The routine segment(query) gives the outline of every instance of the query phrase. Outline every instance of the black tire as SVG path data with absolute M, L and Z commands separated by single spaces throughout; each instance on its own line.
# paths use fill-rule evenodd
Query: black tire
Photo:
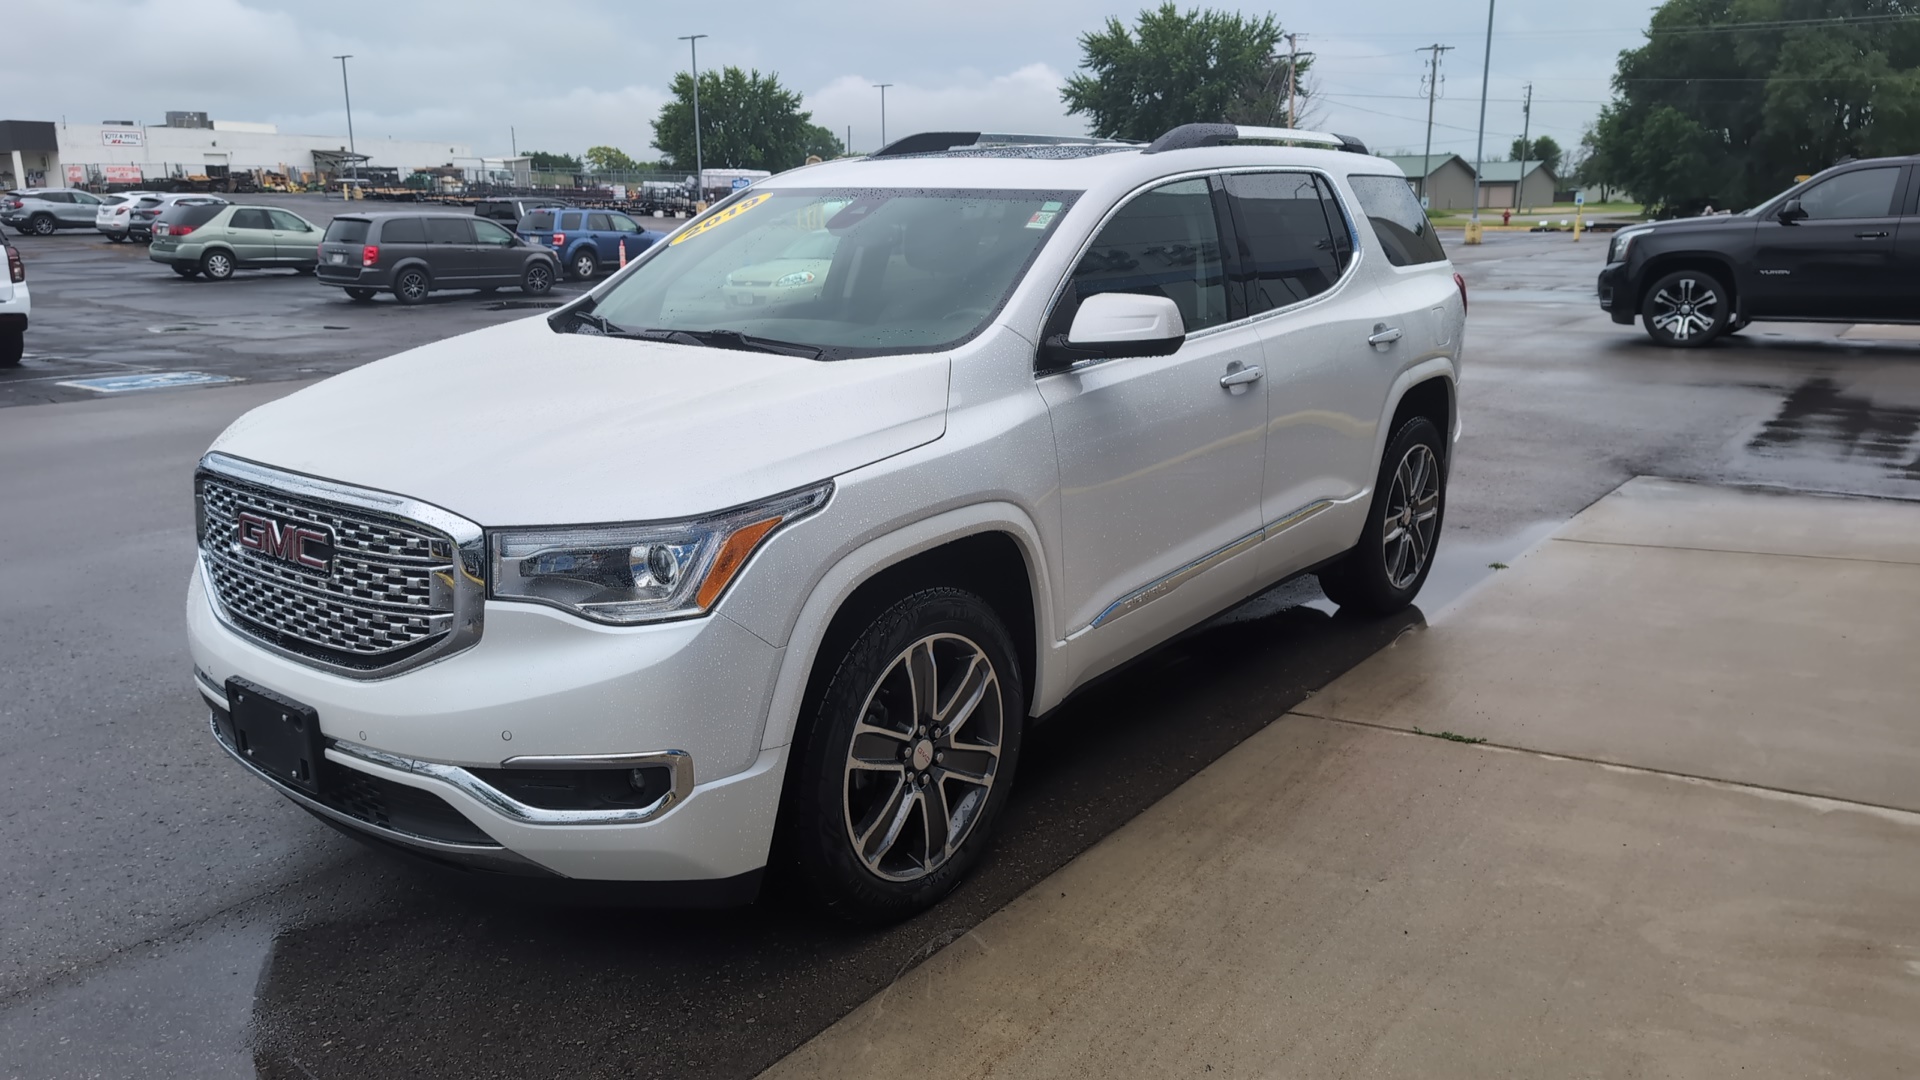
M 401 270 L 394 278 L 393 292 L 397 300 L 404 305 L 417 305 L 425 301 L 431 288 L 430 279 L 424 269 L 416 266 Z
M 26 229 L 22 231 L 33 235 L 44 236 L 52 235 L 58 227 L 58 222 L 49 214 L 36 214 L 29 218 Z
M 174 273 L 180 277 L 190 279 L 198 276 L 200 272 L 197 267 L 178 265 L 172 265 L 171 268 Z
M 24 349 L 24 330 L 17 328 L 0 328 L 0 368 L 10 368 L 19 366 L 22 360 Z
M 1325 595 L 1343 609 L 1369 615 L 1386 615 L 1411 605 L 1431 571 L 1444 519 L 1447 466 L 1443 438 L 1430 420 L 1418 416 L 1404 423 L 1388 443 L 1359 542 L 1341 560 L 1317 573 Z M 1404 491 L 1410 487 L 1414 494 L 1410 499 Z
M 920 591 L 894 604 L 872 621 L 840 658 L 796 749 L 781 835 L 783 858 L 822 909 L 851 922 L 874 925 L 904 919 L 936 903 L 964 879 L 987 846 L 1014 779 L 1025 718 L 1024 693 L 1010 637 L 990 605 L 972 593 L 945 587 Z M 916 696 L 910 670 L 933 673 L 930 711 Z M 940 724 L 966 700 L 977 702 L 947 729 Z M 929 822 L 949 824 L 938 837 Z
M 378 293 L 376 289 L 360 287 L 345 287 L 345 293 L 352 301 L 363 302 L 372 301 Z
M 520 288 L 525 293 L 531 295 L 545 295 L 552 289 L 554 275 L 553 268 L 543 260 L 536 260 L 524 270 Z
M 299 266 L 294 268 L 298 276 L 313 276 L 316 272 L 316 268 L 312 266 Z
M 222 281 L 230 279 L 233 275 L 235 268 L 235 259 L 232 253 L 216 248 L 203 254 L 199 264 L 200 273 L 209 280 Z
M 1707 344 L 1727 331 L 1733 319 L 1733 296 L 1717 276 L 1701 270 L 1687 269 L 1666 274 L 1652 283 L 1641 297 L 1640 309 L 1646 333 L 1659 345 L 1676 348 L 1697 348 Z
M 599 268 L 599 261 L 596 254 L 590 248 L 582 247 L 569 257 L 568 268 L 569 276 L 576 280 L 589 280 L 597 275 Z
M 125 242 L 127 238 L 124 234 L 104 233 L 109 242 L 117 244 Z

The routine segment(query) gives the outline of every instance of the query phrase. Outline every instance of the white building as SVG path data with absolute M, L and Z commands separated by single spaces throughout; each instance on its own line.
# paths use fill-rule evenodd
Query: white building
M 282 134 L 273 124 L 214 120 L 209 127 L 174 127 L 131 124 L 71 124 L 0 121 L 0 140 L 12 143 L 0 148 L 0 184 L 9 187 L 34 185 L 57 186 L 89 182 L 132 183 L 208 172 L 209 165 L 238 170 L 267 170 L 297 177 L 317 171 L 333 172 L 338 155 L 347 154 L 350 140 L 343 134 Z M 363 166 L 395 168 L 402 177 L 417 168 L 475 163 L 469 144 L 361 137 L 353 149 L 367 158 Z M 50 128 L 55 146 L 43 146 Z

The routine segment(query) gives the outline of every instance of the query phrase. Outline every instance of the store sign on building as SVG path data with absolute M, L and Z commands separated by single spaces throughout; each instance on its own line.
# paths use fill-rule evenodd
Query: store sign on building
M 136 128 L 129 128 L 119 129 L 109 128 L 101 132 L 103 146 L 116 147 L 140 147 L 144 145 L 144 131 Z
M 143 179 L 142 168 L 138 165 L 105 165 L 103 171 L 106 181 L 110 183 L 140 183 Z

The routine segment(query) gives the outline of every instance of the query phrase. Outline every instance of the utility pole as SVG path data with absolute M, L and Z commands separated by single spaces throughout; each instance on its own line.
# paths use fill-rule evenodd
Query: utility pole
M 341 62 L 343 85 L 343 94 L 345 101 L 347 122 L 349 130 L 349 152 L 355 159 L 350 161 L 351 176 L 357 181 L 357 146 L 354 139 L 351 111 L 351 103 L 346 60 L 352 58 L 353 53 L 334 56 Z
M 1454 47 L 1435 43 L 1419 51 L 1430 51 L 1428 84 L 1429 88 L 1429 106 L 1426 133 L 1426 142 L 1421 165 L 1423 171 L 1418 184 L 1423 209 L 1427 209 L 1427 178 L 1431 171 L 1431 141 L 1435 103 L 1439 81 L 1439 68 L 1442 55 L 1445 51 L 1451 51 Z
M 692 71 L 692 103 L 694 135 L 696 147 L 696 203 L 705 203 L 703 156 L 701 144 L 701 129 L 699 113 L 698 86 L 697 41 L 709 35 L 701 34 L 679 36 L 678 40 L 689 40 Z
M 886 135 L 886 97 L 885 90 L 895 84 L 873 84 L 875 88 L 880 89 L 880 144 L 883 148 L 887 144 Z
M 851 127 L 849 124 L 846 129 L 846 139 L 843 145 L 843 153 L 850 156 L 853 152 L 851 146 Z
M 1531 147 L 1529 142 L 1530 130 L 1530 110 L 1532 86 L 1530 82 L 1526 86 L 1523 107 L 1523 134 L 1521 142 L 1520 167 L 1514 195 L 1514 209 L 1517 214 L 1522 211 L 1522 194 L 1526 177 L 1526 165 Z
M 1285 33 L 1285 37 L 1289 45 L 1289 59 L 1287 93 L 1288 101 L 1287 115 L 1288 119 L 1287 128 L 1292 129 L 1296 127 L 1296 77 L 1298 56 L 1297 47 L 1298 33 Z
M 1466 231 L 1466 243 L 1479 244 L 1482 239 L 1480 219 L 1481 189 L 1481 171 L 1484 166 L 1484 151 L 1485 121 L 1490 71 L 1491 40 L 1494 22 L 1495 0 L 1489 0 L 1489 11 L 1483 63 L 1483 80 L 1476 150 L 1474 192 L 1473 206 L 1469 225 Z
M 518 157 L 517 150 L 517 132 L 515 128 L 510 125 L 510 144 L 512 156 Z

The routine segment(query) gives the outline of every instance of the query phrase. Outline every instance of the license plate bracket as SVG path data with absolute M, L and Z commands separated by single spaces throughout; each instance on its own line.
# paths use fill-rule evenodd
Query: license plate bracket
M 226 683 L 230 721 L 236 748 L 244 760 L 279 780 L 309 793 L 320 794 L 324 742 L 315 709 L 243 679 L 230 677 Z

